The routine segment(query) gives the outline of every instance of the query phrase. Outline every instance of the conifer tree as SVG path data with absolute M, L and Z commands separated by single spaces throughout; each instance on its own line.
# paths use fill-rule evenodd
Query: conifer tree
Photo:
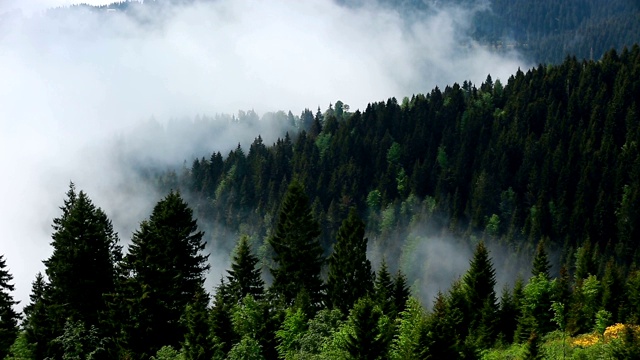
M 546 251 L 545 252 L 544 242 L 540 241 L 537 246 L 536 253 L 533 261 L 531 274 L 532 273 L 533 278 L 537 276 L 542 273 L 546 279 L 550 279 L 549 271 L 551 268 Z
M 125 281 L 128 289 L 126 302 L 130 304 L 127 310 L 132 325 L 127 331 L 125 342 L 132 352 L 134 357 L 147 358 L 158 351 L 163 346 L 177 347 L 184 338 L 185 329 L 179 321 L 187 306 L 202 289 L 204 281 L 204 273 L 208 268 L 206 262 L 207 256 L 202 254 L 205 244 L 202 240 L 204 234 L 199 231 L 192 211 L 177 192 L 172 192 L 156 204 L 149 219 L 142 222 L 139 229 L 134 233 L 130 247 L 123 263 L 123 269 L 127 277 Z
M 49 324 L 50 320 L 47 313 L 47 303 L 45 297 L 47 286 L 42 273 L 38 273 L 32 285 L 30 297 L 30 303 L 26 305 L 23 311 L 25 316 L 25 320 L 22 326 L 24 327 L 27 342 L 33 347 L 33 355 L 35 359 L 45 359 L 47 351 L 47 342 L 51 339 L 53 339 L 52 326 Z
M 411 294 L 409 288 L 405 274 L 399 269 L 397 272 L 393 282 L 393 290 L 394 310 L 396 315 L 399 314 L 405 310 L 407 302 Z
M 495 334 L 495 327 L 488 322 L 495 318 L 495 309 L 497 298 L 494 287 L 496 283 L 495 272 L 487 249 L 482 241 L 476 247 L 469 269 L 463 278 L 464 289 L 466 297 L 468 309 L 470 312 L 470 319 L 469 328 L 470 334 L 474 334 L 476 330 L 482 329 L 484 333 L 483 345 L 490 344 Z
M 10 292 L 14 290 L 15 286 L 10 282 L 13 280 L 13 276 L 8 271 L 4 255 L 0 255 L 0 359 L 4 359 L 8 353 L 11 346 L 14 342 L 18 334 L 18 321 L 20 317 L 18 313 L 14 310 L 13 306 L 19 303 L 19 301 L 14 301 Z
M 115 264 L 121 257 L 121 248 L 118 244 L 118 239 L 110 221 L 102 210 L 96 207 L 84 192 L 76 193 L 75 186 L 71 183 L 60 217 L 54 219 L 52 240 L 53 252 L 50 258 L 44 261 L 49 282 L 44 295 L 47 302 L 46 311 L 51 329 L 40 332 L 55 337 L 62 335 L 67 320 L 80 321 L 88 327 L 94 326 L 104 333 L 104 326 L 107 320 L 107 304 L 103 296 L 113 292 L 115 288 Z M 45 342 L 49 343 L 54 338 L 50 338 Z
M 358 299 L 371 293 L 373 289 L 373 275 L 370 261 L 366 258 L 367 244 L 368 239 L 364 237 L 365 227 L 364 223 L 357 215 L 355 208 L 351 208 L 348 218 L 343 221 L 338 231 L 337 239 L 331 255 L 328 260 L 329 264 L 327 283 L 327 291 L 328 299 L 332 307 L 340 309 L 346 315 L 349 310 Z
M 393 314 L 395 305 L 393 297 L 394 285 L 385 259 L 383 259 L 374 281 L 374 299 L 386 315 Z
M 208 309 L 209 297 L 203 290 L 196 293 L 191 303 L 187 305 L 184 317 L 184 321 L 186 330 L 183 348 L 185 360 L 211 360 L 214 354 L 214 346 L 209 322 Z
M 231 269 L 227 271 L 229 275 L 227 277 L 229 281 L 228 286 L 237 304 L 247 295 L 252 295 L 257 301 L 262 298 L 264 291 L 264 282 L 261 277 L 261 271 L 257 266 L 259 259 L 251 253 L 248 236 L 242 235 L 234 251 L 232 259 Z
M 274 293 L 282 297 L 286 304 L 291 305 L 301 290 L 305 289 L 311 298 L 311 302 L 315 307 L 320 305 L 323 285 L 320 276 L 323 263 L 323 251 L 319 243 L 320 229 L 318 222 L 313 218 L 308 198 L 301 184 L 294 180 L 289 186 L 282 202 L 274 234 L 268 240 L 275 253 L 274 260 L 277 266 L 270 269 L 274 279 L 271 289 Z
M 234 305 L 237 304 L 230 293 L 229 284 L 224 282 L 223 277 L 219 286 L 217 287 L 213 305 L 210 315 L 211 332 L 213 337 L 214 347 L 214 359 L 225 359 L 238 337 L 233 329 L 231 312 Z
M 348 334 L 346 342 L 344 345 L 351 359 L 386 359 L 389 345 L 391 341 L 390 330 L 388 320 L 379 307 L 370 298 L 366 297 L 358 300 L 351 311 L 348 319 L 353 331 Z

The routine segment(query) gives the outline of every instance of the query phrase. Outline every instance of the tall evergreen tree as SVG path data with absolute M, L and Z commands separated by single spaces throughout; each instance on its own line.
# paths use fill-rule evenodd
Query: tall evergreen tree
M 550 279 L 549 269 L 550 271 L 551 267 L 549 262 L 547 253 L 545 249 L 544 242 L 540 241 L 537 246 L 536 253 L 533 261 L 532 268 L 531 272 L 533 277 L 535 277 L 542 273 L 546 279 Z
M 257 267 L 259 259 L 251 253 L 248 235 L 243 235 L 236 246 L 232 258 L 231 270 L 227 270 L 229 275 L 227 277 L 229 281 L 228 286 L 237 304 L 247 295 L 251 295 L 257 300 L 261 299 L 264 292 L 264 281 L 262 280 L 260 268 Z
M 411 294 L 409 288 L 405 274 L 399 269 L 396 274 L 393 281 L 393 293 L 394 307 L 395 315 L 399 314 L 405 310 L 407 302 Z
M 490 345 L 494 339 L 495 331 L 495 326 L 490 323 L 495 317 L 495 313 L 497 297 L 495 290 L 496 279 L 495 278 L 495 270 L 489 256 L 489 252 L 482 241 L 476 247 L 469 269 L 463 278 L 464 289 L 466 297 L 468 309 L 471 313 L 469 327 L 470 334 L 475 334 L 476 330 L 481 329 L 483 334 L 476 334 L 481 335 L 484 339 L 479 339 L 483 345 Z
M 47 315 L 51 329 L 42 332 L 56 337 L 62 335 L 67 320 L 80 321 L 88 327 L 95 326 L 102 331 L 107 320 L 107 304 L 103 295 L 114 292 L 115 286 L 115 264 L 121 257 L 121 248 L 118 244 L 118 239 L 110 221 L 102 210 L 96 207 L 84 192 L 76 193 L 75 186 L 71 183 L 60 217 L 53 219 L 53 253 L 50 258 L 44 261 L 49 282 L 44 296 L 47 300 Z M 50 338 L 47 343 L 54 339 Z
M 50 320 L 47 313 L 47 302 L 45 297 L 47 286 L 42 273 L 38 273 L 32 285 L 30 297 L 30 303 L 26 305 L 23 311 L 25 316 L 25 320 L 22 325 L 25 331 L 26 339 L 29 344 L 33 347 L 33 356 L 35 360 L 45 359 L 47 352 L 47 342 L 55 337 L 50 333 L 53 327 L 49 325 Z
M 214 354 L 214 347 L 208 313 L 209 296 L 203 290 L 196 293 L 191 303 L 187 305 L 183 321 L 186 327 L 186 331 L 183 345 L 184 353 L 185 360 L 211 360 Z
M 348 334 L 344 347 L 352 359 L 365 360 L 386 359 L 388 350 L 391 340 L 388 318 L 385 323 L 386 317 L 378 306 L 370 298 L 366 297 L 357 301 L 352 310 L 348 319 L 353 331 Z
M 19 303 L 19 301 L 14 301 L 11 292 L 16 287 L 10 282 L 13 280 L 13 276 L 8 271 L 4 255 L 0 255 L 0 358 L 3 360 L 8 353 L 11 346 L 15 340 L 18 334 L 18 321 L 20 317 L 13 307 L 15 305 Z
M 374 299 L 386 315 L 393 314 L 395 306 L 393 296 L 394 288 L 392 279 L 387 267 L 386 259 L 383 259 L 374 281 Z
M 275 253 L 274 260 L 277 266 L 270 269 L 274 279 L 271 289 L 274 293 L 282 297 L 286 304 L 292 304 L 301 290 L 305 288 L 311 299 L 311 303 L 315 306 L 320 305 L 323 285 L 320 275 L 323 263 L 323 251 L 319 242 L 320 228 L 318 222 L 313 218 L 308 198 L 304 191 L 302 184 L 294 180 L 289 186 L 282 202 L 274 234 L 268 240 Z
M 134 233 L 128 253 L 124 259 L 123 266 L 125 273 L 126 302 L 130 304 L 126 310 L 130 323 L 125 336 L 126 347 L 130 349 L 134 357 L 147 358 L 155 353 L 163 346 L 177 347 L 184 338 L 185 328 L 179 321 L 187 306 L 202 289 L 204 281 L 204 273 L 208 268 L 206 262 L 208 255 L 202 255 L 205 245 L 202 239 L 204 234 L 199 231 L 191 210 L 178 192 L 172 192 L 156 204 L 149 219 L 142 222 L 139 229 Z
M 364 237 L 365 225 L 358 215 L 353 207 L 339 229 L 336 242 L 333 248 L 333 252 L 328 260 L 329 264 L 327 283 L 327 291 L 328 299 L 332 307 L 342 310 L 343 314 L 347 314 L 349 310 L 358 299 L 371 293 L 373 289 L 373 279 L 374 275 L 371 269 L 371 264 L 366 255 L 368 239 Z

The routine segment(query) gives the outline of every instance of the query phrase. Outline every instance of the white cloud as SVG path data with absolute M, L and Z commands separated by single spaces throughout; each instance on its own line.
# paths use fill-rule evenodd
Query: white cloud
M 438 10 L 409 22 L 395 12 L 369 4 L 365 7 L 346 8 L 325 0 L 297 2 L 285 1 L 217 0 L 209 3 L 176 8 L 161 14 L 99 14 L 77 11 L 48 16 L 9 17 L 0 23 L 0 161 L 6 171 L 0 182 L 0 248 L 16 278 L 16 296 L 25 303 L 35 273 L 43 269 L 41 261 L 50 255 L 51 220 L 57 214 L 71 179 L 114 219 L 123 239 L 129 239 L 131 229 L 158 198 L 119 166 L 109 147 L 110 139 L 137 128 L 137 124 L 153 115 L 159 122 L 202 114 L 212 114 L 253 108 L 260 112 L 289 109 L 298 114 L 305 108 L 326 107 L 340 98 L 354 109 L 393 96 L 400 98 L 469 79 L 479 84 L 489 74 L 503 80 L 525 64 L 516 56 L 497 55 L 465 39 L 464 26 L 470 16 L 469 10 L 451 8 Z M 225 132 L 209 142 L 207 153 L 237 144 L 237 133 Z M 25 13 L 44 6 L 63 5 L 64 1 L 19 1 Z M 184 147 L 176 158 L 191 158 L 193 148 Z M 136 191 L 121 195 L 122 184 L 133 187 Z M 251 138 L 257 134 L 242 134 Z

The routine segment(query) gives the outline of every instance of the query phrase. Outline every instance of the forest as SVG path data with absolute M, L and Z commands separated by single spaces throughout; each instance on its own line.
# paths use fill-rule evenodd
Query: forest
M 142 221 L 125 250 L 106 213 L 71 182 L 58 216 L 53 219 L 52 255 L 43 261 L 47 271 L 34 279 L 30 299 L 21 314 L 14 310 L 12 274 L 0 256 L 0 357 L 10 359 L 399 359 L 601 358 L 632 359 L 640 357 L 640 251 L 637 245 L 640 229 L 640 116 L 640 46 L 608 51 L 598 62 L 567 57 L 560 65 L 543 65 L 516 73 L 503 83 L 488 76 L 480 86 L 465 82 L 408 98 L 371 103 L 361 112 L 339 101 L 322 110 L 283 115 L 292 131 L 269 146 L 258 136 L 246 151 L 241 145 L 224 156 L 217 151 L 174 170 L 139 169 L 165 196 L 157 202 L 148 218 Z M 423 295 L 438 270 L 423 267 L 425 260 L 411 254 L 440 236 L 472 251 L 465 271 L 430 298 Z M 211 248 L 231 254 L 231 266 L 212 290 L 204 287 Z M 503 273 L 518 273 L 516 280 L 496 286 Z M 254 115 L 239 117 L 233 121 L 258 121 Z M 493 249 L 504 249 L 509 256 L 493 256 Z

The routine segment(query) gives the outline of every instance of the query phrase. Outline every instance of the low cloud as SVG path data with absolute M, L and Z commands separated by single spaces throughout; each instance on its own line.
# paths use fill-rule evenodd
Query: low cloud
M 50 256 L 51 222 L 58 214 L 70 179 L 110 215 L 123 240 L 127 240 L 141 219 L 147 216 L 160 195 L 135 176 L 118 145 L 139 149 L 138 159 L 148 159 L 162 165 L 220 151 L 225 154 L 233 147 L 258 135 L 253 127 L 219 132 L 194 146 L 186 136 L 177 138 L 174 154 L 167 154 L 165 143 L 160 142 L 136 148 L 130 139 L 149 138 L 144 125 L 152 117 L 165 132 L 169 123 L 193 125 L 198 114 L 211 116 L 251 109 L 261 113 L 283 109 L 298 114 L 305 108 L 325 107 L 339 99 L 351 105 L 352 110 L 393 96 L 399 98 L 466 80 L 481 83 L 488 74 L 504 80 L 526 63 L 515 54 L 496 54 L 468 39 L 465 27 L 474 11 L 457 8 L 439 8 L 407 19 L 397 12 L 374 4 L 347 7 L 325 0 L 297 2 L 285 1 L 219 0 L 152 10 L 147 6 L 138 6 L 130 12 L 93 12 L 80 8 L 44 13 L 23 8 L 23 16 L 9 11 L 11 3 L 0 10 L 0 161 L 5 171 L 0 184 L 0 248 L 16 281 L 16 297 L 25 305 L 35 273 L 44 269 L 41 261 Z M 44 2 L 31 2 L 33 9 Z M 283 130 L 273 129 L 273 138 Z

